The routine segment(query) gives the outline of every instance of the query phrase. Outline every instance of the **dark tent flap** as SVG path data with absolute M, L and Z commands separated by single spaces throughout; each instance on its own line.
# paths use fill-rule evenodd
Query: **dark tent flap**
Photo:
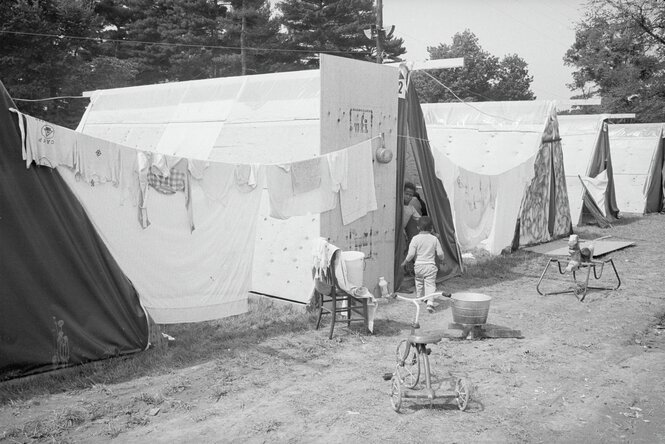
M 7 110 L 15 106 L 4 87 L 0 82 L 0 254 L 0 380 L 49 370 L 143 350 L 148 346 L 148 320 L 134 288 L 113 259 L 78 201 L 55 169 L 33 166 L 27 169 L 21 155 L 21 141 L 15 114 Z
M 396 183 L 398 200 L 396 220 L 396 227 L 402 227 L 402 201 L 404 181 L 404 167 L 407 149 L 412 150 L 416 166 L 420 179 L 425 200 L 428 204 L 428 214 L 432 219 L 435 233 L 439 233 L 445 257 L 444 279 L 462 274 L 462 260 L 455 233 L 451 205 L 441 180 L 436 176 L 434 159 L 428 139 L 426 127 L 415 86 L 407 80 L 409 74 L 403 71 L 399 74 L 405 78 L 407 84 L 406 95 L 405 99 L 399 99 L 398 116 L 397 169 L 397 179 Z M 397 289 L 402 281 L 404 273 L 400 266 L 406 246 L 406 239 L 403 229 L 396 229 L 395 280 Z

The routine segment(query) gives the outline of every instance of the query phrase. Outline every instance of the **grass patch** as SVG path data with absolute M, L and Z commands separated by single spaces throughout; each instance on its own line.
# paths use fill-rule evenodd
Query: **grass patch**
M 471 251 L 475 259 L 474 263 L 465 264 L 465 272 L 462 276 L 462 279 L 476 279 L 492 281 L 504 281 L 508 279 L 520 277 L 526 275 L 535 275 L 542 267 L 542 255 L 526 250 L 518 250 L 509 254 L 491 255 L 486 250 L 476 249 Z
M 82 424 L 86 421 L 87 413 L 79 409 L 67 409 L 56 412 L 47 419 L 38 419 L 29 421 L 20 427 L 13 428 L 5 432 L 4 438 L 19 442 L 24 439 L 45 441 L 52 442 L 61 442 L 60 438 L 66 431 Z
M 90 363 L 66 369 L 8 381 L 0 383 L 0 405 L 19 402 L 33 397 L 89 388 L 97 385 L 114 384 L 145 376 L 151 376 L 169 373 L 173 370 L 227 357 L 229 353 L 235 354 L 251 344 L 255 345 L 266 338 L 292 332 L 305 331 L 313 328 L 313 315 L 304 311 L 302 307 L 274 301 L 261 297 L 257 298 L 250 297 L 248 313 L 219 320 L 196 323 L 164 325 L 160 326 L 163 331 L 177 339 L 167 347 L 156 347 L 140 353 Z

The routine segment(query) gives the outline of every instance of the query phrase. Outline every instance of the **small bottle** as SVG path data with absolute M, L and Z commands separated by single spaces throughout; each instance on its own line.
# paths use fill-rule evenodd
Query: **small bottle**
M 385 279 L 384 277 L 380 277 L 378 282 L 380 289 L 381 293 L 381 297 L 389 297 L 388 283 Z

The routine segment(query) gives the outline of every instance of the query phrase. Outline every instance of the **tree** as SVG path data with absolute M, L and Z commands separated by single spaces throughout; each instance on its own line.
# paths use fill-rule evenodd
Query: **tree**
M 467 29 L 463 32 L 454 35 L 452 45 L 440 44 L 435 47 L 427 47 L 431 59 L 453 58 L 464 57 L 464 67 L 458 68 L 432 71 L 429 75 L 416 71 L 413 76 L 421 102 L 430 103 L 455 101 L 459 98 L 467 101 L 533 100 L 535 96 L 530 89 L 533 77 L 529 75 L 527 63 L 516 54 L 508 55 L 501 59 L 482 49 L 474 33 Z
M 274 72 L 283 70 L 293 62 L 293 56 L 282 50 L 284 43 L 284 39 L 281 33 L 279 20 L 273 17 L 269 0 L 233 0 L 228 14 L 221 20 L 221 24 L 225 30 L 223 44 L 239 49 L 233 53 L 221 56 L 217 61 L 224 67 L 226 75 L 236 75 Z
M 137 68 L 134 84 L 148 84 L 169 81 L 178 81 L 212 77 L 216 74 L 214 58 L 229 50 L 222 49 L 224 29 L 220 25 L 220 20 L 224 18 L 228 8 L 223 4 L 214 0 L 104 0 L 98 4 L 97 10 L 104 18 L 103 36 L 109 40 L 104 49 L 107 55 L 132 62 Z
M 367 37 L 364 31 L 370 29 L 376 22 L 373 0 L 283 0 L 276 5 L 280 15 L 281 23 L 286 32 L 285 48 L 293 52 L 293 69 L 314 68 L 318 67 L 318 53 L 328 53 L 340 56 L 369 61 L 374 61 L 376 54 L 376 45 L 374 40 Z M 384 42 L 384 59 L 389 60 L 397 60 L 399 56 L 406 52 L 402 39 L 391 37 Z
M 93 57 L 95 43 L 92 38 L 100 20 L 86 0 L 43 0 L 39 1 L 19 0 L 9 0 L 0 9 L 0 22 L 3 33 L 0 39 L 0 76 L 12 97 L 35 100 L 65 96 L 80 96 L 83 87 L 89 84 L 90 70 L 105 64 Z M 86 104 L 82 99 L 59 99 L 32 102 L 20 101 L 16 104 L 21 110 L 49 121 L 72 127 L 77 123 Z M 107 72 L 110 65 L 106 64 Z
M 659 0 L 591 0 L 584 18 L 577 26 L 575 42 L 563 57 L 566 64 L 578 69 L 573 73 L 573 82 L 567 86 L 572 90 L 581 92 L 576 98 L 586 98 L 601 95 L 600 112 L 636 112 L 638 121 L 665 121 L 665 4 Z

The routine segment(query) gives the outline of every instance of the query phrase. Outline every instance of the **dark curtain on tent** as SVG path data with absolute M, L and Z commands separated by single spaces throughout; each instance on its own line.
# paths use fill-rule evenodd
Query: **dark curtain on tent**
M 603 123 L 603 129 L 594 150 L 594 155 L 591 160 L 588 172 L 590 177 L 594 177 L 607 168 L 608 183 L 605 195 L 605 214 L 609 217 L 617 218 L 619 214 L 619 209 L 616 201 L 615 186 L 613 178 L 613 171 L 611 158 L 609 137 L 606 123 Z
M 442 277 L 447 278 L 462 274 L 462 261 L 455 233 L 451 207 L 446 192 L 440 179 L 436 178 L 434 161 L 427 135 L 426 126 L 415 87 L 408 79 L 409 73 L 402 69 L 400 75 L 401 79 L 406 83 L 406 99 L 400 98 L 398 106 L 397 177 L 397 196 L 395 256 L 395 288 L 399 288 L 402 282 L 404 273 L 400 266 L 406 247 L 406 240 L 402 222 L 404 171 L 404 166 L 407 148 L 412 150 L 423 190 L 424 198 L 428 205 L 428 214 L 432 219 L 435 232 L 440 235 L 445 256 L 445 267 Z
M 658 146 L 653 158 L 648 176 L 650 181 L 647 186 L 646 195 L 645 213 L 661 212 L 665 210 L 665 139 L 660 138 Z
M 147 347 L 149 334 L 148 320 L 133 286 L 113 259 L 78 201 L 55 169 L 33 166 L 27 169 L 21 154 L 21 144 L 16 115 L 7 110 L 15 106 L 0 81 L 0 380 L 12 378 L 143 350 Z

